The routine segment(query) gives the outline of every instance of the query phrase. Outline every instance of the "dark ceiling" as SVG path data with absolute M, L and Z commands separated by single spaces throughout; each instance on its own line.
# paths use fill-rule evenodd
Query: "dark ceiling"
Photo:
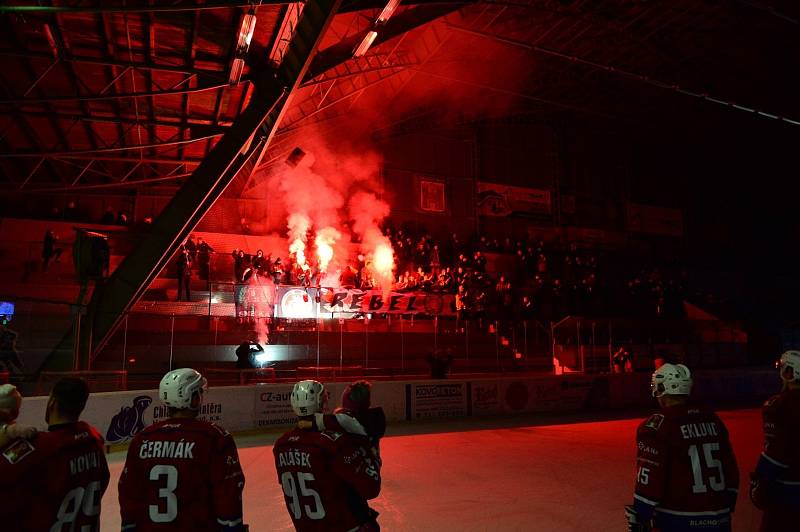
M 404 1 L 364 58 L 352 59 L 352 52 L 386 2 L 361 0 L 344 3 L 313 61 L 303 87 L 295 95 L 262 165 L 281 158 L 310 125 L 324 132 L 326 125 L 368 115 L 372 134 L 388 135 L 435 122 L 505 116 L 565 116 L 640 126 L 736 127 L 759 123 L 777 130 L 800 130 L 800 75 L 800 3 L 790 0 L 552 0 L 466 2 Z M 65 1 L 22 9 L 33 2 L 15 2 L 0 8 L 0 190 L 26 191 L 137 187 L 177 183 L 194 169 L 243 108 L 252 92 L 247 69 L 238 85 L 228 84 L 241 18 L 248 9 L 248 2 L 185 1 L 163 2 Z M 257 24 L 246 62 L 252 66 L 278 56 L 297 14 L 297 5 L 263 1 L 256 8 Z

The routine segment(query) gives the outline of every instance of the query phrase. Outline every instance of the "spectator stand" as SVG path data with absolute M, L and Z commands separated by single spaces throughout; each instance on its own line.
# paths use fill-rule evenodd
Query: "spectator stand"
M 593 318 L 569 316 L 552 325 L 553 362 L 561 372 L 602 373 L 613 372 L 613 353 L 622 345 L 631 353 L 631 370 L 638 371 L 648 372 L 653 370 L 655 358 L 685 363 L 694 368 L 732 367 L 746 363 L 747 336 L 745 332 L 718 320 L 631 319 Z

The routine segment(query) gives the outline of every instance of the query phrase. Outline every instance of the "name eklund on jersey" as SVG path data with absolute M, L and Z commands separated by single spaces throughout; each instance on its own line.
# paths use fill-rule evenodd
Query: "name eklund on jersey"
M 279 467 L 295 466 L 306 467 L 311 468 L 310 461 L 310 453 L 308 453 L 293 449 L 286 452 L 279 452 L 278 455 Z
M 188 441 L 181 440 L 177 442 L 173 441 L 153 441 L 143 440 L 138 454 L 140 459 L 157 458 L 193 459 L 193 449 L 196 443 Z
M 683 438 L 686 439 L 698 438 L 708 436 L 717 436 L 718 434 L 716 423 L 712 422 L 704 422 L 702 423 L 693 423 L 682 425 L 680 425 L 680 430 Z

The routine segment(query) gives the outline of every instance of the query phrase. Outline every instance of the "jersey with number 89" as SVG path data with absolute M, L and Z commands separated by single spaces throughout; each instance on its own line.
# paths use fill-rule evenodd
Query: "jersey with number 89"
M 129 448 L 125 465 L 119 483 L 119 497 L 123 531 L 147 531 L 190 530 L 200 532 L 226 530 L 234 531 L 242 529 L 242 494 L 244 479 L 234 441 L 230 434 L 214 424 L 196 419 L 173 418 L 151 425 L 135 436 Z
M 320 432 L 296 428 L 283 435 L 275 444 L 273 450 L 278 479 L 284 494 L 287 509 L 297 531 L 302 532 L 333 532 L 350 530 L 368 522 L 371 518 L 366 501 L 377 496 L 381 490 L 380 463 L 370 450 L 368 440 L 364 437 L 330 431 Z
M 730 516 L 738 493 L 739 473 L 726 428 L 717 414 L 682 404 L 666 408 L 644 421 L 637 430 L 637 457 L 634 505 L 640 514 L 654 513 L 657 526 L 663 530 L 726 530 L 730 525 Z
M 3 448 L 0 462 L 0 528 L 17 532 L 34 531 L 66 532 L 70 531 L 91 532 L 99 531 L 101 500 L 109 482 L 109 472 L 104 452 L 102 438 L 93 427 L 83 421 L 50 427 L 48 432 L 39 434 L 30 442 L 18 440 Z

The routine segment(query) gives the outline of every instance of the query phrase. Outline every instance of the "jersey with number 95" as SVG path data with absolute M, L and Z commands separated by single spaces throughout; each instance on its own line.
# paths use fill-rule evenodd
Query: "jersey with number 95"
M 706 530 L 723 530 L 730 525 L 730 515 L 735 504 L 739 481 L 739 473 L 726 428 L 717 415 L 710 411 L 690 407 L 684 404 L 668 407 L 644 421 L 637 430 L 637 457 L 634 505 L 643 517 L 655 514 L 656 524 L 665 530 L 682 529 L 685 521 L 704 524 Z
M 379 495 L 381 485 L 380 462 L 369 449 L 369 444 L 365 437 L 331 431 L 319 432 L 296 428 L 286 433 L 275 443 L 273 450 L 278 480 L 284 495 L 287 509 L 297 532 L 327 532 L 351 530 L 369 521 L 372 517 L 366 501 Z
M 225 530 L 237 531 L 242 529 L 242 495 L 244 479 L 234 441 L 230 434 L 214 424 L 202 420 L 173 418 L 151 425 L 135 436 L 129 448 L 125 466 L 119 482 L 119 497 L 123 531 L 146 531 L 191 530 L 200 532 Z

